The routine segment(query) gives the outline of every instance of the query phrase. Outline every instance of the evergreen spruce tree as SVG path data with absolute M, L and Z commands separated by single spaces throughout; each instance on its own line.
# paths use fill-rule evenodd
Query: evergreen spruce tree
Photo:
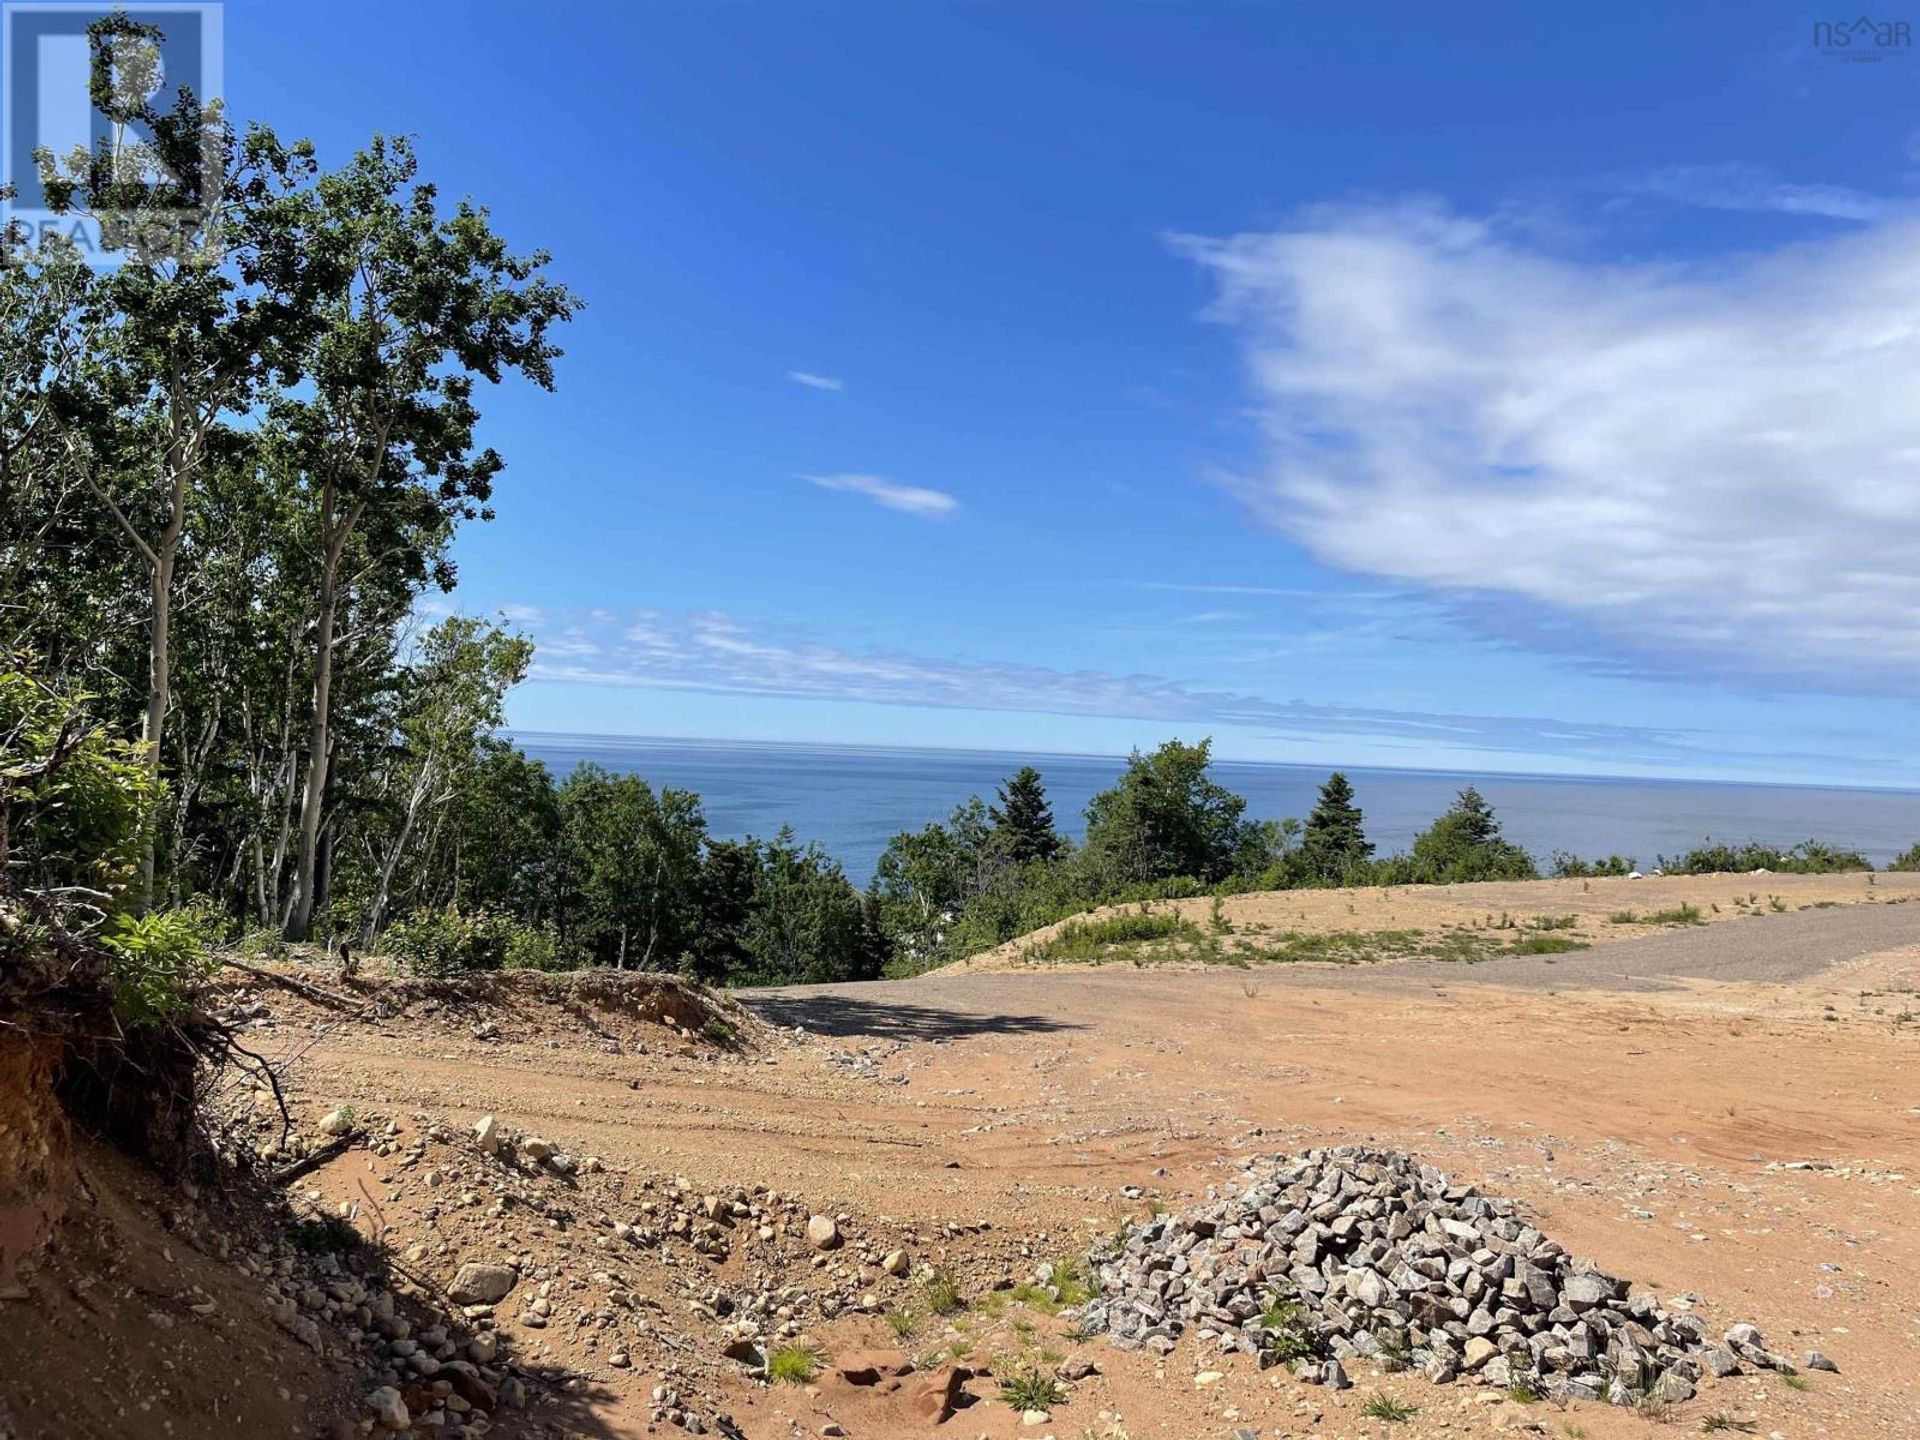
M 1306 823 L 1302 846 L 1303 861 L 1311 878 L 1321 881 L 1340 881 L 1373 855 L 1375 846 L 1364 836 L 1363 812 L 1355 805 L 1353 787 L 1342 772 L 1334 772 L 1322 786 L 1315 806 Z
M 1426 830 L 1415 838 L 1412 849 L 1411 877 L 1415 883 L 1446 883 L 1537 878 L 1537 867 L 1526 850 L 1506 840 L 1492 808 L 1472 785 L 1461 791 L 1453 805 Z
M 1064 844 L 1057 832 L 1039 771 L 1026 765 L 1000 787 L 997 805 L 989 810 L 996 838 L 1013 861 L 1020 865 L 1034 859 L 1051 860 L 1057 856 Z

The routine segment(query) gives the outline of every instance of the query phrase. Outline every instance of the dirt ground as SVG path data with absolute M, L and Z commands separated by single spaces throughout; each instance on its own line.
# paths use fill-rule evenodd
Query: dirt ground
M 1024 1424 L 984 1375 L 942 1432 L 973 1436 L 1462 1437 L 1531 1430 L 1573 1440 L 1697 1431 L 1714 1419 L 1786 1440 L 1916 1435 L 1920 1382 L 1920 906 L 1886 906 L 1871 939 L 1823 900 L 1892 899 L 1892 881 L 1774 877 L 1470 887 L 1448 896 L 1351 897 L 1356 924 L 1434 923 L 1437 914 L 1577 914 L 1604 925 L 1628 885 L 1639 909 L 1761 893 L 1760 913 L 1610 948 L 1622 970 L 1659 985 L 1616 986 L 1596 951 L 1465 966 L 1118 967 L 940 974 L 905 982 L 742 995 L 749 1012 L 720 1037 L 616 1023 L 507 995 L 491 1006 L 347 1022 L 269 992 L 260 1045 L 291 1054 L 302 1116 L 345 1104 L 369 1127 L 441 1134 L 420 1160 L 356 1150 L 303 1182 L 315 1208 L 357 1207 L 358 1220 L 443 1283 L 462 1258 L 514 1252 L 555 1298 L 544 1324 L 501 1306 L 498 1328 L 519 1352 L 571 1379 L 494 1433 L 617 1436 L 681 1433 L 657 1418 L 656 1388 L 679 1390 L 752 1436 L 936 1434 L 888 1385 L 857 1388 L 832 1373 L 832 1358 L 856 1346 L 899 1346 L 926 1368 L 955 1357 L 1000 1376 L 1082 1353 L 1100 1367 L 1040 1424 Z M 1712 1329 L 1753 1321 L 1779 1351 L 1824 1350 L 1842 1373 L 1713 1380 L 1663 1421 L 1598 1405 L 1523 1404 L 1475 1387 L 1364 1373 L 1341 1395 L 1182 1344 L 1165 1360 L 1074 1339 L 1045 1296 L 1008 1289 L 1041 1262 L 1080 1255 L 1123 1220 L 1191 1200 L 1250 1154 L 1361 1140 L 1400 1147 L 1533 1208 L 1545 1233 L 1664 1297 L 1692 1293 Z M 485 1114 L 605 1167 L 502 1219 L 453 1202 L 462 1185 L 491 1195 L 467 1130 Z M 725 1354 L 728 1299 L 757 1292 L 795 1311 L 787 1330 L 830 1362 L 813 1384 L 764 1386 Z M 604 1228 L 731 1196 L 754 1211 L 714 1257 L 670 1247 L 628 1257 Z M 1785 984 L 1741 978 L 1738 961 L 1816 949 L 1824 932 L 1839 963 Z M 804 1241 L 805 1215 L 839 1215 L 845 1248 L 817 1254 Z M 924 1276 L 931 1266 L 952 1275 L 966 1307 L 936 1315 Z M 1411 1420 L 1388 1425 L 1360 1414 L 1376 1390 L 1420 1407 Z M 1711 981 L 1663 958 L 1712 943 L 1724 954 Z M 598 1296 L 622 1285 L 651 1321 L 615 1315 Z M 848 1298 L 830 1314 L 795 1297 L 838 1288 Z M 912 1267 L 896 1278 L 876 1262 L 896 1248 Z M 1341 922 L 1340 893 L 1306 898 Z M 1246 900 L 1297 912 L 1302 896 Z

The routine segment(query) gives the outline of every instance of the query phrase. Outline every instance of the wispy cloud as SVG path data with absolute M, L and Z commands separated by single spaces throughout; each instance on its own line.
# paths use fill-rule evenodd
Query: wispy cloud
M 1343 599 L 1358 599 L 1369 600 L 1391 598 L 1398 592 L 1336 590 L 1229 583 L 1193 583 L 1158 581 L 1128 581 L 1133 588 L 1193 594 L 1337 601 Z
M 1920 667 L 1920 419 L 1920 222 L 1891 218 L 1775 251 L 1692 265 L 1577 261 L 1514 242 L 1499 228 L 1425 204 L 1318 212 L 1281 232 L 1175 241 L 1219 280 L 1218 317 L 1239 329 L 1270 458 L 1235 486 L 1257 512 L 1331 565 L 1429 589 L 1473 615 L 1506 615 L 1507 638 L 1648 667 L 1775 686 L 1913 693 Z
M 1878 219 L 1900 207 L 1888 199 L 1844 186 L 1786 182 L 1761 166 L 1738 163 L 1670 166 L 1618 181 L 1618 188 L 1701 208 L 1748 212 L 1773 212 L 1861 222 Z
M 888 509 L 931 519 L 947 518 L 959 508 L 959 502 L 954 496 L 939 490 L 895 483 L 878 476 L 855 474 L 833 474 L 829 475 L 805 475 L 798 477 L 822 489 L 859 494 Z
M 787 371 L 789 379 L 801 385 L 818 390 L 837 392 L 844 390 L 844 383 L 841 379 L 799 370 Z
M 1729 755 L 1709 737 L 1680 730 L 1517 716 L 1412 711 L 1308 703 L 1185 685 L 1152 675 L 1072 670 L 993 660 L 958 660 L 890 650 L 846 648 L 712 611 L 676 614 L 647 611 L 607 624 L 554 616 L 551 622 L 558 646 L 538 633 L 534 679 L 732 695 L 795 697 L 895 705 L 1148 720 L 1198 728 L 1243 727 L 1276 737 L 1320 742 L 1333 752 L 1353 738 L 1405 750 L 1408 764 L 1426 763 L 1435 752 L 1479 752 L 1623 767 L 1692 769 L 1709 759 L 1723 767 L 1782 758 Z

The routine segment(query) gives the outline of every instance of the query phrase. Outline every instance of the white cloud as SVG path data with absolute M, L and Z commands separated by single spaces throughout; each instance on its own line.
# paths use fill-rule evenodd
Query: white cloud
M 1266 518 L 1335 567 L 1432 587 L 1521 638 L 1595 656 L 1787 684 L 1911 691 L 1920 642 L 1920 221 L 1890 220 L 1770 252 L 1693 265 L 1576 261 L 1517 244 L 1495 227 L 1424 205 L 1316 212 L 1288 231 L 1176 242 L 1218 277 L 1217 316 L 1240 330 L 1270 459 L 1236 488 Z
M 1665 167 L 1622 184 L 1621 188 L 1704 208 L 1735 211 L 1775 212 L 1853 221 L 1871 221 L 1897 208 L 1883 198 L 1839 185 L 1786 183 L 1762 167 L 1741 163 Z
M 1241 726 L 1290 737 L 1334 740 L 1357 735 L 1406 746 L 1411 760 L 1424 757 L 1434 745 L 1497 752 L 1585 757 L 1609 763 L 1677 764 L 1698 753 L 1696 737 L 1669 730 L 1519 717 L 1430 713 L 1313 704 L 1195 688 L 1150 675 L 1073 671 L 1009 662 L 951 659 L 883 650 L 857 651 L 747 624 L 724 612 L 665 613 L 643 610 L 603 625 L 590 616 L 551 616 L 549 632 L 537 634 L 533 679 L 724 694 L 800 697 L 895 705 L 1157 720 L 1196 727 Z
M 822 489 L 855 493 L 865 496 L 885 508 L 926 518 L 947 518 L 959 508 L 958 500 L 948 493 L 933 489 L 900 484 L 875 476 L 855 474 L 805 475 L 798 477 Z
M 792 370 L 787 373 L 790 380 L 807 387 L 825 391 L 838 392 L 844 390 L 844 382 L 840 379 L 804 371 Z

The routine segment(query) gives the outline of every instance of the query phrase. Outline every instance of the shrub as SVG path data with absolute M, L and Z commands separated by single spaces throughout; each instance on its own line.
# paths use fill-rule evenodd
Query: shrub
M 503 961 L 505 968 L 547 971 L 564 971 L 574 968 L 572 956 L 563 950 L 556 931 L 551 925 L 516 923 L 509 922 Z
M 5 841 L 5 871 L 0 876 L 0 891 L 20 890 L 43 898 L 42 913 L 55 925 L 73 934 L 88 934 L 106 921 L 137 872 L 159 796 L 136 746 L 113 740 L 86 717 L 87 695 L 61 693 L 35 678 L 0 651 L 0 835 Z
M 1259 1317 L 1259 1324 L 1268 1339 L 1266 1347 L 1282 1364 L 1311 1357 L 1314 1353 L 1314 1344 L 1305 1306 L 1298 1301 L 1274 1296 Z
M 1025 958 L 1035 962 L 1095 961 L 1106 957 L 1116 947 L 1170 939 L 1200 940 L 1200 930 L 1177 913 L 1154 913 L 1143 909 L 1124 911 L 1095 919 L 1069 921 L 1047 940 L 1027 951 Z
M 1698 907 L 1688 902 L 1684 902 L 1676 907 L 1650 912 L 1643 917 L 1644 923 L 1662 925 L 1698 925 L 1707 923 Z
M 1751 841 L 1738 846 L 1709 840 L 1678 857 L 1659 857 L 1659 868 L 1671 874 L 1739 873 L 1761 869 L 1784 873 L 1820 874 L 1872 870 L 1872 865 L 1863 854 L 1811 839 L 1787 849 Z
M 1529 934 L 1516 939 L 1511 947 L 1512 953 L 1523 955 L 1548 955 L 1572 952 L 1589 948 L 1587 943 L 1564 935 L 1544 934 Z
M 425 978 L 441 978 L 475 971 L 500 969 L 506 962 L 514 923 L 485 911 L 463 912 L 456 904 L 417 911 L 395 922 L 384 934 L 384 948 L 413 975 Z
M 195 992 L 217 968 L 209 948 L 221 939 L 222 922 L 209 909 L 193 905 L 136 916 L 120 914 L 99 940 L 108 957 L 109 975 L 114 988 L 116 1008 L 129 1025 L 163 1021 L 190 1008 Z
M 1549 858 L 1550 874 L 1556 878 L 1585 878 L 1624 877 L 1637 869 L 1634 858 L 1610 855 L 1603 859 L 1587 860 L 1568 852 L 1555 850 Z
M 1889 862 L 1886 868 L 1890 871 L 1920 871 L 1920 841 L 1916 843 Z

